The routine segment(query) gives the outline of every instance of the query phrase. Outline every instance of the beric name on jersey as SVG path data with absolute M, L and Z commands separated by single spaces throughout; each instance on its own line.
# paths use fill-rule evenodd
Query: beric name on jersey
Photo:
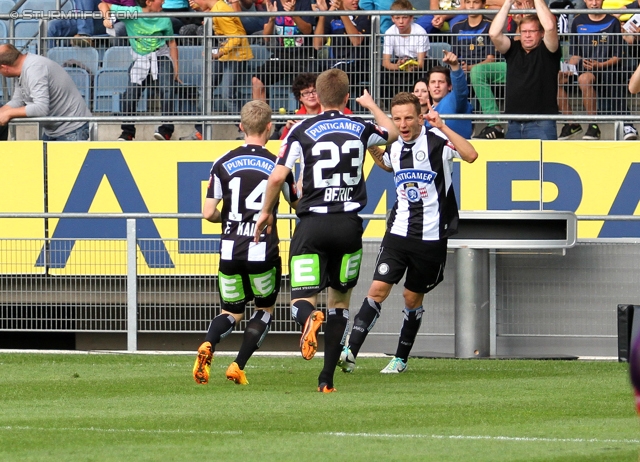
M 283 142 L 279 155 L 278 163 L 293 169 L 296 161 L 300 160 L 303 174 L 302 189 L 302 196 L 296 214 L 301 215 L 308 213 L 322 213 L 359 212 L 366 204 L 367 198 L 362 169 L 366 148 L 373 145 L 385 144 L 388 137 L 386 130 L 360 118 L 345 115 L 337 111 L 328 111 L 300 123 L 293 128 Z
M 451 178 L 452 168 L 452 159 L 460 156 L 445 135 L 437 129 L 426 130 L 423 126 L 420 136 L 412 143 L 405 143 L 401 139 L 392 144 L 384 159 L 386 165 L 393 168 L 397 197 L 388 222 L 387 231 L 393 234 L 416 239 L 433 241 L 449 237 L 457 232 L 458 216 L 458 209 Z
M 253 241 L 256 219 L 261 209 L 268 178 L 275 165 L 276 157 L 263 147 L 254 145 L 245 145 L 233 150 L 216 160 L 212 167 L 207 197 L 221 199 L 223 202 L 221 211 L 222 229 L 221 258 L 238 260 L 263 261 L 278 257 L 278 244 L 277 227 L 274 226 L 271 234 L 265 234 L 260 243 L 254 245 Z M 286 186 L 293 189 L 293 175 L 287 178 Z

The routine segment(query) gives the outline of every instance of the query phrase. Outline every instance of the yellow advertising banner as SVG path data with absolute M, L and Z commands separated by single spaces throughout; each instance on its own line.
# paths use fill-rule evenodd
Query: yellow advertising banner
M 50 213 L 201 213 L 211 166 L 215 159 L 239 145 L 241 141 L 186 142 L 60 142 L 47 144 L 47 188 L 45 192 L 43 146 L 41 142 L 4 142 L 0 168 L 3 212 L 45 212 L 45 199 Z M 564 210 L 586 215 L 630 215 L 639 213 L 640 170 L 635 143 L 607 142 L 557 142 L 490 140 L 473 140 L 480 157 L 472 164 L 454 162 L 454 185 L 461 210 Z M 121 275 L 126 273 L 126 223 L 124 219 L 64 219 L 48 220 L 50 248 L 45 249 L 41 240 L 28 253 L 28 261 L 17 269 L 2 261 L 1 272 L 41 272 L 46 268 L 50 274 L 108 274 Z M 217 266 L 220 225 L 197 219 L 139 219 L 137 223 L 139 273 L 180 275 L 213 274 Z M 368 158 L 363 169 L 367 179 L 368 203 L 362 213 L 383 215 L 393 206 L 395 199 L 393 175 L 375 167 Z M 39 219 L 3 219 L 0 236 L 7 239 L 2 246 L 19 247 L 18 239 L 45 239 L 44 221 Z M 635 222 L 582 222 L 579 227 L 579 238 L 640 237 L 640 229 Z M 376 238 L 384 235 L 385 225 L 383 220 L 365 220 L 365 238 Z M 286 239 L 291 235 L 295 222 L 280 220 L 278 229 L 280 236 Z M 267 146 L 275 155 L 281 142 L 272 140 Z M 281 201 L 280 213 L 291 213 L 285 202 Z

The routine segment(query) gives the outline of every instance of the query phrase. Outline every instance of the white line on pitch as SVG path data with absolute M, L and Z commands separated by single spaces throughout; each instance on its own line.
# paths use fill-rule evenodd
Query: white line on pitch
M 610 439 L 588 438 L 559 438 L 537 437 L 519 437 L 507 436 L 473 435 L 404 434 L 382 433 L 358 433 L 336 432 L 322 432 L 317 434 L 326 436 L 345 437 L 386 438 L 455 440 L 487 440 L 517 442 L 577 443 L 628 444 L 640 444 L 640 439 Z M 68 427 L 57 428 L 53 427 L 7 426 L 0 426 L 0 430 L 11 431 L 69 431 L 113 433 L 183 434 L 237 435 L 246 433 L 242 431 L 187 430 L 177 429 L 173 430 L 153 429 L 121 429 L 90 427 L 80 427 L 76 428 Z M 311 434 L 306 431 L 301 434 Z

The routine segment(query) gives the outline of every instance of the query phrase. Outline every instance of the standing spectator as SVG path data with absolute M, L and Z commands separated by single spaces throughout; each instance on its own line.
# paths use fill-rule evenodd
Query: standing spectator
M 115 13 L 122 12 L 137 13 L 136 19 L 122 19 L 125 25 L 131 46 L 134 61 L 130 68 L 130 81 L 121 103 L 121 110 L 124 115 L 134 115 L 137 103 L 144 89 L 155 83 L 161 93 L 162 115 L 174 115 L 174 99 L 175 89 L 174 82 L 179 82 L 178 49 L 174 39 L 166 39 L 162 37 L 174 35 L 170 19 L 166 17 L 159 17 L 151 18 L 139 13 L 161 12 L 163 0 L 137 0 L 139 6 L 133 7 L 123 7 L 102 2 L 99 6 L 105 20 L 106 28 L 113 28 L 109 16 L 110 11 Z M 155 129 L 154 138 L 158 140 L 170 140 L 174 131 L 174 124 L 164 123 Z M 122 132 L 118 140 L 125 141 L 135 140 L 136 131 L 135 124 L 121 124 Z M 149 38 L 139 38 L 146 35 Z
M 426 31 L 420 26 L 413 22 L 413 16 L 407 15 L 391 15 L 393 25 L 385 32 L 382 63 L 383 71 L 381 78 L 382 82 L 383 97 L 389 98 L 400 91 L 406 91 L 416 80 L 415 74 L 425 70 L 425 62 L 430 46 Z M 391 10 L 406 11 L 412 10 L 413 6 L 409 0 L 395 0 L 391 6 Z
M 294 231 L 290 248 L 291 305 L 293 318 L 304 327 L 300 345 L 303 358 L 311 360 L 317 351 L 317 332 L 325 318 L 323 312 L 317 309 L 317 294 L 328 287 L 327 321 L 325 331 L 324 366 L 318 378 L 318 391 L 325 393 L 334 392 L 334 373 L 347 331 L 349 317 L 348 311 L 352 289 L 357 283 L 362 255 L 362 219 L 357 215 L 367 202 L 366 188 L 362 168 L 365 150 L 370 146 L 393 142 L 397 137 L 397 131 L 393 123 L 375 103 L 366 90 L 357 101 L 372 113 L 378 126 L 360 118 L 343 115 L 349 96 L 349 82 L 347 74 L 337 68 L 322 73 L 315 82 L 323 112 L 294 126 L 280 149 L 278 164 L 270 176 L 262 211 L 256 225 L 255 238 L 257 243 L 262 232 L 272 232 L 273 226 L 272 210 L 282 184 L 298 160 L 302 161 L 302 194 L 296 212 L 300 220 Z
M 81 117 L 89 119 L 92 115 L 74 82 L 61 66 L 48 58 L 29 53 L 23 54 L 11 44 L 0 44 L 0 75 L 9 78 L 15 78 L 15 87 L 10 101 L 0 108 L 0 127 L 5 127 L 13 118 L 42 117 Z M 89 139 L 89 121 L 69 122 L 50 121 L 41 123 L 44 132 L 42 139 L 46 141 L 76 141 Z
M 240 15 L 240 19 L 247 34 L 250 35 L 260 33 L 261 35 L 267 18 L 258 16 L 254 16 Z M 256 7 L 257 4 L 261 6 L 262 0 L 254 1 L 256 0 L 229 0 L 228 2 L 236 12 L 240 12 L 249 11 L 254 12 L 259 10 Z
M 597 115 L 598 96 L 604 104 L 611 104 L 614 114 L 627 114 L 625 97 L 624 76 L 624 67 L 622 63 L 622 45 L 621 28 L 619 20 L 611 14 L 595 13 L 586 15 L 580 14 L 575 17 L 571 26 L 571 40 L 569 65 L 576 66 L 578 75 L 577 79 L 582 95 L 583 106 L 588 115 Z M 583 131 L 580 124 L 564 124 L 559 139 L 567 139 Z M 599 127 L 596 123 L 590 123 L 582 139 L 587 140 L 599 140 L 601 135 Z M 562 85 L 558 91 L 558 98 L 562 105 L 562 114 L 571 114 L 565 89 Z M 638 131 L 630 124 L 624 124 L 624 140 L 638 139 Z M 603 0 L 586 0 L 587 9 L 602 9 Z M 567 72 L 567 77 L 572 76 Z
M 238 16 L 213 16 L 212 21 L 213 29 L 216 35 L 227 37 L 224 41 L 219 44 L 219 48 L 212 55 L 213 64 L 212 73 L 214 86 L 221 86 L 223 99 L 227 107 L 227 112 L 234 114 L 240 113 L 242 103 L 239 93 L 239 89 L 248 69 L 248 61 L 254 57 L 243 26 Z M 223 0 L 191 0 L 190 6 L 195 10 L 208 10 L 212 12 L 231 12 L 235 10 Z M 193 135 L 184 139 L 202 139 L 202 125 L 196 125 L 196 130 Z
M 355 317 L 348 345 L 342 351 L 338 365 L 345 372 L 352 372 L 355 367 L 355 360 L 369 332 L 380 315 L 382 304 L 388 297 L 394 284 L 400 282 L 406 272 L 403 295 L 404 303 L 404 318 L 395 356 L 380 373 L 400 373 L 407 369 L 408 358 L 422 321 L 424 295 L 432 290 L 442 281 L 447 254 L 448 238 L 457 233 L 458 207 L 452 183 L 453 158 L 460 158 L 471 164 L 479 156 L 471 144 L 442 121 L 437 112 L 429 105 L 427 120 L 433 128 L 428 129 L 424 126 L 418 98 L 410 93 L 398 93 L 391 102 L 391 116 L 402 137 L 383 154 L 376 150 L 370 151 L 377 165 L 386 171 L 393 172 L 397 198 L 387 222 L 387 227 L 377 259 L 372 283 L 359 311 Z
M 491 63 L 495 62 L 495 50 L 489 38 L 488 33 L 491 22 L 480 13 L 478 14 L 471 14 L 464 20 L 457 23 L 452 27 L 453 39 L 453 46 L 452 50 L 457 56 L 463 71 L 468 75 L 475 65 Z M 479 12 L 485 8 L 486 0 L 462 0 L 461 9 L 476 10 Z
M 59 45 L 66 46 L 70 43 L 75 46 L 94 46 L 92 37 L 96 35 L 103 35 L 107 33 L 102 20 L 90 18 L 84 19 L 57 19 L 49 21 L 47 32 L 48 37 L 53 38 L 60 38 L 75 37 L 70 41 L 60 41 Z M 99 12 L 98 6 L 101 0 L 74 0 L 74 11 L 88 13 Z M 114 34 L 118 37 L 126 36 L 126 30 L 123 24 L 117 22 L 114 26 Z M 135 0 L 111 0 L 106 3 L 118 4 L 124 6 L 135 6 Z M 51 40 L 50 47 L 57 46 L 56 40 Z
M 269 330 L 281 283 L 281 260 L 279 252 L 279 242 L 276 226 L 271 234 L 261 234 L 258 242 L 253 242 L 253 234 L 245 232 L 252 229 L 262 203 L 255 200 L 263 198 L 269 175 L 276 163 L 276 157 L 264 147 L 271 133 L 271 109 L 265 102 L 251 101 L 242 108 L 240 126 L 245 135 L 245 144 L 227 153 L 215 161 L 212 167 L 203 213 L 204 218 L 213 223 L 222 223 L 222 230 L 218 284 L 220 289 L 221 313 L 212 320 L 204 341 L 199 348 L 193 371 L 194 380 L 201 384 L 208 384 L 211 364 L 216 345 L 232 331 L 235 325 L 243 319 L 247 302 L 255 299 L 256 309 L 245 329 L 242 345 L 236 358 L 227 369 L 226 378 L 244 386 L 248 384 L 244 370 L 246 363 L 261 344 Z M 286 200 L 295 208 L 298 200 L 292 173 L 290 171 L 282 190 Z M 275 225 L 278 193 L 274 207 L 268 211 Z M 218 209 L 219 201 L 223 201 L 222 210 Z
M 370 50 L 369 37 L 371 30 L 371 17 L 361 14 L 363 10 L 359 9 L 357 0 L 331 0 L 329 5 L 326 0 L 317 0 L 317 7 L 319 11 L 342 11 L 346 13 L 338 17 L 334 16 L 319 16 L 315 27 L 313 45 L 316 50 L 320 50 L 328 39 L 331 39 L 330 52 L 331 60 L 320 60 L 320 71 L 333 67 L 339 68 L 346 72 L 351 83 L 361 83 L 369 80 L 369 74 Z
M 190 0 L 164 0 L 162 7 L 162 12 L 172 13 L 176 13 L 187 12 L 191 11 L 190 6 Z M 171 17 L 170 20 L 172 24 L 173 30 L 173 35 L 178 35 L 181 27 L 185 25 L 184 19 L 189 19 L 185 18 Z
M 292 85 L 292 92 L 296 100 L 301 103 L 300 107 L 296 112 L 297 115 L 318 115 L 321 111 L 321 106 L 317 96 L 316 85 L 317 75 L 312 73 L 303 73 L 296 77 Z M 281 130 L 281 134 L 279 138 L 282 140 L 287 136 L 290 129 L 300 121 L 288 120 Z M 344 114 L 353 114 L 348 108 L 345 107 Z
M 499 114 L 500 112 L 496 99 L 492 89 L 492 85 L 504 85 L 506 81 L 507 65 L 505 61 L 496 61 L 496 62 L 480 64 L 472 67 L 470 74 L 470 81 L 476 97 L 484 114 Z M 487 125 L 480 131 L 478 135 L 473 136 L 474 139 L 497 139 L 504 138 L 504 130 L 497 119 L 487 121 Z M 512 14 L 508 16 L 506 27 L 506 32 L 510 34 L 516 34 L 514 40 L 520 40 L 519 31 L 520 23 L 524 15 L 522 14 Z M 515 0 L 513 4 L 514 9 L 528 9 L 533 8 L 533 4 L 531 0 Z
M 505 0 L 504 4 L 497 14 L 489 29 L 490 37 L 497 51 L 503 54 L 507 63 L 505 114 L 558 115 L 557 93 L 560 62 L 562 52 L 559 46 L 556 19 L 543 0 L 533 0 L 537 15 L 524 16 L 520 23 L 520 41 L 508 37 L 503 33 L 514 0 Z M 526 120 L 512 121 L 508 123 L 507 139 L 542 139 L 553 140 L 557 139 L 555 120 Z
M 439 114 L 443 115 L 450 114 L 472 114 L 472 108 L 469 102 L 469 91 L 465 76 L 457 57 L 453 52 L 445 52 L 443 62 L 450 65 L 451 69 L 441 66 L 431 68 L 424 79 L 417 82 L 414 88 L 414 94 L 418 97 L 423 111 L 423 116 L 427 114 L 429 107 L 437 108 Z M 448 126 L 465 138 L 470 138 L 472 133 L 472 120 L 460 119 L 447 121 Z M 420 101 L 420 95 L 426 85 L 429 99 Z
M 442 32 L 448 32 L 457 23 L 465 19 L 467 15 L 459 15 L 447 13 L 448 14 L 427 15 L 423 15 L 416 20 L 416 23 L 423 27 L 429 34 L 436 34 Z M 450 10 L 459 9 L 461 6 L 461 0 L 430 0 L 430 4 L 429 9 L 434 10 Z
M 275 39 L 277 44 L 270 59 L 258 69 L 252 80 L 253 99 L 267 100 L 267 86 L 271 85 L 282 79 L 292 79 L 306 69 L 313 53 L 310 39 L 306 37 L 313 33 L 312 21 L 310 16 L 297 16 L 292 13 L 303 11 L 312 11 L 310 0 L 264 0 L 268 12 L 273 12 L 283 11 L 292 15 L 282 16 L 270 16 L 264 26 L 263 31 L 266 43 L 270 43 L 273 35 L 277 35 Z
M 640 64 L 636 69 L 631 78 L 629 82 L 628 86 L 630 93 L 635 94 L 639 93 L 640 91 Z

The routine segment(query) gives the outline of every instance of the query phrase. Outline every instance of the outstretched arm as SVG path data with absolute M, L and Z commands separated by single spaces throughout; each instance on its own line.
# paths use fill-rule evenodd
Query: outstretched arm
M 503 32 L 507 21 L 509 12 L 515 0 L 505 0 L 502 6 L 492 22 L 489 31 L 489 35 L 496 49 L 501 53 L 505 53 L 509 50 L 511 43 L 508 37 L 505 36 Z
M 360 105 L 371 112 L 374 117 L 377 124 L 387 130 L 388 134 L 387 144 L 390 144 L 397 140 L 399 133 L 395 125 L 385 112 L 380 109 L 366 89 L 363 92 L 362 96 L 358 97 L 356 100 Z
M 256 224 L 254 239 L 255 243 L 260 242 L 260 236 L 266 228 L 266 232 L 270 235 L 273 222 L 273 210 L 277 202 L 283 184 L 291 171 L 288 167 L 281 165 L 276 165 L 269 177 L 265 194 L 263 206 Z

